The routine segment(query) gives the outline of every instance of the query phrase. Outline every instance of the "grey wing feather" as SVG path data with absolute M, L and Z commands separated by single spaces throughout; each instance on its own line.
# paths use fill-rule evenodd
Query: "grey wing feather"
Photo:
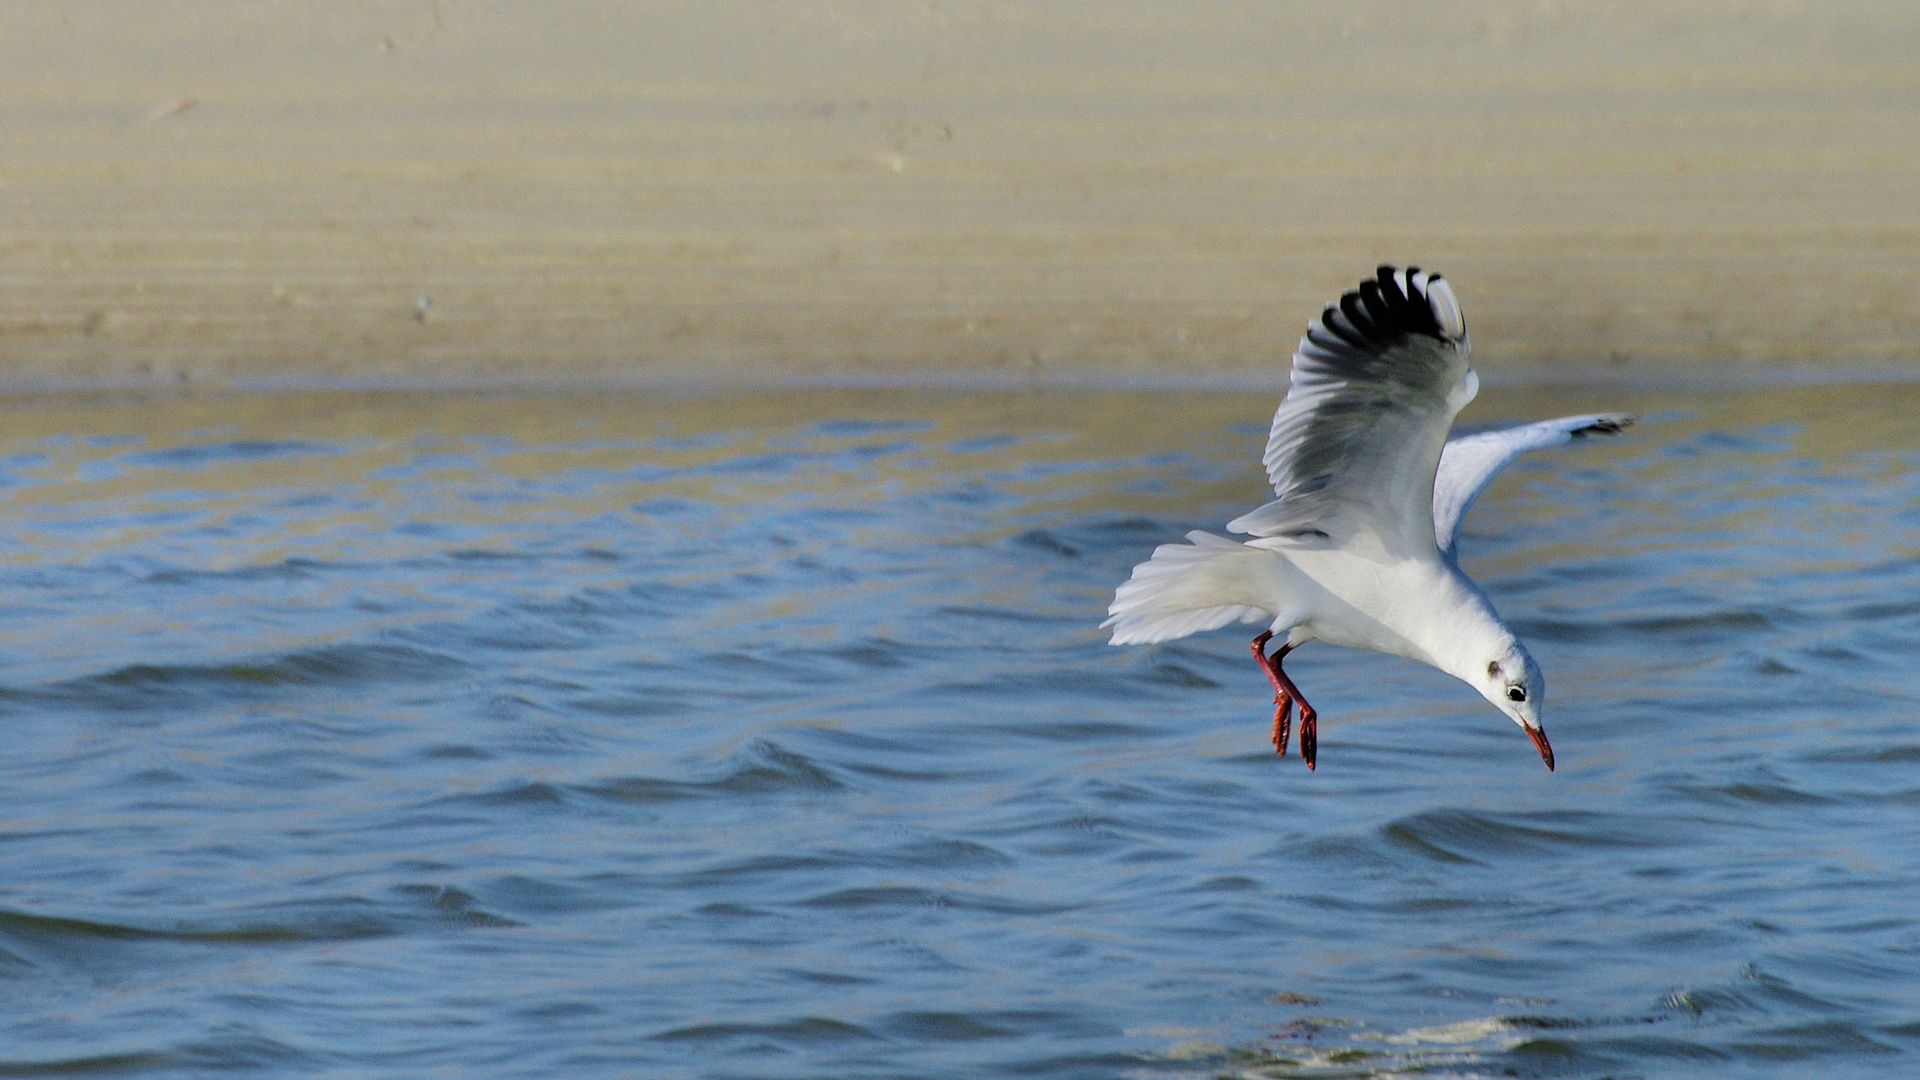
M 1362 526 L 1391 543 L 1423 543 L 1431 533 L 1432 483 L 1442 444 L 1453 419 L 1478 388 L 1468 360 L 1469 346 L 1459 305 L 1440 275 L 1382 266 L 1375 277 L 1344 296 L 1313 321 L 1294 354 L 1290 390 L 1274 417 L 1263 462 L 1278 498 L 1227 525 L 1232 531 L 1264 537 L 1289 537 L 1303 541 L 1347 534 Z
M 1433 523 L 1436 542 L 1442 553 L 1451 558 L 1455 553 L 1461 521 L 1477 496 L 1500 470 L 1524 452 L 1558 445 L 1595 435 L 1615 435 L 1636 421 L 1634 416 L 1625 412 L 1564 417 L 1505 429 L 1458 437 L 1445 443 L 1439 460 L 1432 497 Z

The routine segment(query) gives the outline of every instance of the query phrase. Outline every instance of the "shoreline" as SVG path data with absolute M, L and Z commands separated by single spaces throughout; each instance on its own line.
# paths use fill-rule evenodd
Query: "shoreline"
M 781 7 L 559 0 L 539 12 L 456 3 L 134 5 L 26 0 L 0 9 L 0 386 L 659 385 L 963 384 L 1284 385 L 1286 360 L 1307 319 L 1381 262 L 1427 265 L 1455 281 L 1484 378 L 1512 385 L 1759 385 L 1920 379 L 1920 39 L 1920 8 L 1881 0 L 1832 9 L 1637 0 L 1600 11 L 1506 0 L 1450 9 L 1193 1 L 1171 5 L 1060 4 L 1017 10 L 961 1 L 917 7 L 845 0 Z
M 919 392 L 938 394 L 1056 393 L 1061 394 L 1265 394 L 1278 401 L 1291 385 L 1285 372 L 1269 377 L 1202 371 L 1148 375 L 1094 369 L 1029 375 L 989 372 L 949 374 L 832 372 L 816 373 L 767 372 L 754 377 L 714 378 L 663 375 L 622 377 L 478 378 L 422 378 L 359 376 L 245 378 L 216 382 L 153 378 L 30 379 L 0 378 L 0 399 L 97 395 L 273 397 L 309 394 L 498 395 L 537 397 L 603 394 L 626 395 L 660 393 L 691 398 L 768 395 L 784 391 Z M 1507 393 L 1614 391 L 1625 393 L 1674 393 L 1749 392 L 1801 388 L 1905 387 L 1920 383 L 1919 367 L 1912 369 L 1808 369 L 1742 372 L 1720 378 L 1675 370 L 1587 378 L 1489 377 L 1480 368 L 1482 392 Z

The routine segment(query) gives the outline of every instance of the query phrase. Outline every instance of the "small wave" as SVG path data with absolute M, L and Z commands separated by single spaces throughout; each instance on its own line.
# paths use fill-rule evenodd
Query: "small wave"
M 860 1040 L 880 1040 L 881 1036 L 862 1026 L 833 1018 L 810 1016 L 777 1023 L 715 1023 L 676 1028 L 651 1036 L 654 1040 L 674 1042 L 698 1041 L 707 1042 L 747 1038 L 770 1040 L 778 1044 L 790 1043 L 804 1046 Z
M 799 906 L 832 909 L 896 909 L 919 910 L 930 908 L 949 908 L 1022 916 L 1052 915 L 1074 910 L 1079 905 L 1018 901 L 1000 897 L 903 886 L 871 886 L 838 889 L 797 902 Z
M 314 1055 L 289 1044 L 263 1035 L 244 1033 L 244 1029 L 219 1029 L 217 1039 L 185 1043 L 175 1049 L 173 1055 L 181 1065 L 200 1075 L 213 1071 L 256 1070 L 273 1067 L 311 1074 L 319 1065 Z
M 1141 681 L 1186 689 L 1220 689 L 1220 683 L 1186 666 L 1167 659 L 1164 652 L 1153 654 L 1145 667 L 1132 673 L 1133 678 Z
M 575 787 L 579 792 L 611 801 L 642 804 L 739 795 L 837 791 L 847 786 L 804 756 L 783 748 L 769 740 L 757 740 L 741 762 L 718 776 L 704 780 L 678 780 L 654 777 L 623 777 Z
M 539 561 L 543 556 L 522 552 L 505 551 L 483 548 L 469 548 L 447 551 L 443 557 L 453 562 L 473 564 L 498 563 L 519 563 Z
M 948 838 L 935 838 L 912 842 L 878 854 L 872 860 L 876 865 L 946 869 L 967 868 L 1002 868 L 1014 866 L 1017 862 L 1011 855 L 991 846 L 971 841 Z
M 1719 806 L 1749 805 L 1804 806 L 1829 805 L 1839 801 L 1831 797 L 1804 790 L 1771 773 L 1764 772 L 1747 777 L 1716 784 L 1704 783 L 1669 782 L 1665 789 L 1691 801 Z
M 1047 529 L 1035 528 L 1017 534 L 1010 539 L 1011 545 L 1017 548 L 1070 559 L 1082 556 L 1081 550 L 1059 538 Z
M 920 419 L 901 419 L 879 420 L 857 419 L 827 419 L 814 424 L 811 430 L 817 434 L 829 436 L 854 436 L 884 433 L 931 430 L 935 425 L 933 421 Z
M 0 1077 L 82 1076 L 134 1073 L 185 1065 L 185 1061 L 172 1053 L 150 1051 L 97 1054 L 80 1057 L 34 1060 L 0 1058 Z
M 517 808 L 523 810 L 564 806 L 569 802 L 566 789 L 555 785 L 542 782 L 514 782 L 477 792 L 469 792 L 432 799 L 425 806 L 468 806 Z
M 429 681 L 448 678 L 467 666 L 451 655 L 410 646 L 393 644 L 348 644 L 292 653 L 270 659 L 219 664 L 138 664 L 32 689 L 0 689 L 0 700 L 11 698 L 114 711 L 146 709 L 170 699 L 189 700 L 202 696 L 250 695 L 286 687 L 336 687 L 372 683 Z
M 1861 604 L 1841 609 L 1840 616 L 1849 621 L 1875 621 L 1885 619 L 1904 619 L 1920 614 L 1920 600 L 1902 600 Z
M 1790 617 L 1778 611 L 1772 615 L 1755 610 L 1732 609 L 1691 615 L 1575 621 L 1535 617 L 1514 620 L 1514 629 L 1521 637 L 1572 643 L 1583 643 L 1629 639 L 1645 644 L 1651 639 L 1667 638 L 1676 644 L 1695 644 L 1716 640 L 1729 633 L 1745 635 L 1775 628 L 1777 623 Z
M 300 441 L 262 440 L 235 440 L 224 442 L 181 446 L 161 450 L 132 452 L 122 456 L 121 460 L 129 464 L 168 468 L 192 468 L 218 463 L 263 460 L 294 455 L 339 453 L 341 448 L 333 445 Z
M 152 584 L 193 584 L 205 582 L 236 582 L 290 580 L 312 580 L 327 571 L 364 569 L 358 567 L 301 557 L 292 557 L 278 562 L 220 570 L 207 570 L 184 568 L 166 568 L 150 572 L 142 581 Z
M 1638 827 L 1637 823 L 1616 816 L 1580 815 L 1533 816 L 1525 820 L 1458 809 L 1440 809 L 1403 817 L 1382 827 L 1380 835 L 1393 844 L 1444 862 L 1469 863 L 1518 855 L 1541 855 L 1578 849 L 1664 846 L 1674 842 L 1667 833 Z
M 1116 677 L 1111 673 L 1100 669 L 1069 668 L 1006 675 L 987 681 L 956 681 L 936 683 L 928 687 L 926 692 L 970 702 L 1006 698 L 1030 700 L 1056 696 L 1070 696 L 1088 700 L 1137 704 L 1146 690 L 1163 691 L 1168 684 L 1165 678 Z M 1058 732 L 1058 738 L 1073 738 L 1096 733 L 1143 735 L 1150 730 L 1144 726 L 1107 722 L 1013 725 L 1006 729 L 1039 733 Z M 1189 684 L 1175 681 L 1173 688 L 1178 691 L 1188 688 Z
M 1586 1019 L 1535 1015 L 1481 1017 L 1391 1032 L 1337 1031 L 1353 1024 L 1326 1017 L 1305 1018 L 1282 1025 L 1266 1045 L 1224 1049 L 1224 1062 L 1235 1067 L 1234 1077 L 1378 1077 L 1408 1075 L 1561 1075 L 1569 1070 L 1604 1069 L 1615 1062 L 1614 1053 L 1692 1060 L 1724 1060 L 1729 1055 L 1700 1043 L 1637 1033 L 1624 1036 L 1610 1033 L 1660 1022 L 1656 1017 Z
M 523 925 L 516 921 L 481 909 L 474 895 L 445 885 L 400 885 L 395 891 L 421 903 L 430 910 L 435 921 L 457 928 L 509 928 Z
M 887 1018 L 882 1024 L 882 1029 L 897 1037 L 918 1041 L 969 1041 L 1013 1037 L 1023 1034 L 1021 1029 L 998 1022 L 999 1014 L 991 1013 L 980 1015 L 951 1012 L 902 1012 Z
M 720 865 L 703 868 L 677 877 L 676 885 L 696 887 L 720 883 L 737 882 L 767 877 L 780 877 L 806 871 L 835 869 L 846 864 L 841 859 L 816 855 L 757 855 L 728 861 Z
M 912 650 L 895 642 L 875 639 L 869 639 L 861 644 L 843 646 L 821 650 L 821 655 L 848 662 L 869 670 L 899 669 L 909 665 Z
M 1666 1012 L 1690 1016 L 1757 1017 L 1785 1010 L 1804 1011 L 1830 1015 L 1844 1010 L 1838 1003 L 1807 993 L 1783 978 L 1748 964 L 1734 981 L 1722 984 L 1679 988 L 1666 995 L 1659 1004 Z
M 711 584 L 688 585 L 653 579 L 619 589 L 589 588 L 556 600 L 519 601 L 513 605 L 513 610 L 527 614 L 563 620 L 572 624 L 580 618 L 640 618 L 683 619 L 690 614 L 737 597 L 737 592 L 724 586 Z
M 1002 434 L 957 440 L 945 444 L 943 449 L 950 453 L 976 453 L 999 449 L 1017 444 L 1021 441 L 1018 436 Z
M 1396 846 L 1426 857 L 1436 862 L 1479 865 L 1478 860 L 1445 847 L 1429 839 L 1417 828 L 1406 823 L 1394 822 L 1381 828 L 1382 837 Z
M 984 621 L 1030 624 L 1053 624 L 1065 621 L 1061 617 L 1037 612 L 1030 608 L 1020 609 L 991 607 L 980 605 L 946 605 L 935 609 L 937 615 Z
M 1868 764 L 1880 763 L 1895 764 L 1907 764 L 1920 761 L 1920 744 L 1908 743 L 1899 743 L 1887 746 L 1846 747 L 1810 752 L 1803 760 L 1822 763 Z
M 970 726 L 973 731 L 1050 742 L 1077 743 L 1096 741 L 1135 742 L 1160 734 L 1150 727 L 1113 721 L 1081 721 L 1045 720 L 1036 722 L 999 724 L 977 723 Z
M 1869 1037 L 1856 1025 L 1845 1021 L 1830 1020 L 1820 1022 L 1763 1029 L 1755 1033 L 1759 1037 L 1740 1040 L 1732 1045 L 1742 1054 L 1776 1062 L 1865 1053 L 1884 1054 L 1898 1053 L 1897 1048 Z
M 257 920 L 243 917 L 230 926 L 182 926 L 159 928 L 0 909 L 0 933 L 35 942 L 88 939 L 97 940 L 171 942 L 218 945 L 240 945 L 353 940 L 385 936 L 398 932 L 401 926 L 369 901 L 344 898 L 333 901 L 280 906 L 275 918 Z M 305 913 L 299 918 L 286 917 L 293 909 Z
M 836 850 L 813 854 L 771 854 L 732 859 L 678 877 L 682 885 L 700 885 L 789 875 L 811 871 L 842 871 L 850 868 L 966 870 L 1002 869 L 1016 865 L 1016 859 L 997 849 L 973 842 L 949 839 L 927 839 L 884 851 Z

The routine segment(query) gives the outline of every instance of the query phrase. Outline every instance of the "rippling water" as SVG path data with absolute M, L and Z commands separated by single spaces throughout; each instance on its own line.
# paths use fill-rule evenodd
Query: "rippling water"
M 1257 457 L 1271 395 L 816 392 L 740 397 L 369 395 L 10 399 L 0 469 L 0 719 L 5 733 L 0 858 L 0 1074 L 787 1077 L 1644 1076 L 1889 1076 L 1915 1069 L 1920 1013 L 1920 388 L 1861 387 L 1692 395 L 1490 392 L 1462 419 L 1472 424 L 1623 406 L 1648 417 L 1622 441 L 1530 455 L 1495 484 L 1469 518 L 1462 556 L 1546 668 L 1557 774 L 1547 774 L 1521 732 L 1459 683 L 1409 662 L 1311 645 L 1288 665 L 1323 715 L 1318 774 L 1268 750 L 1269 693 L 1237 630 L 1154 648 L 1110 649 L 1096 629 L 1114 584 L 1157 543 L 1222 522 L 1262 499 Z

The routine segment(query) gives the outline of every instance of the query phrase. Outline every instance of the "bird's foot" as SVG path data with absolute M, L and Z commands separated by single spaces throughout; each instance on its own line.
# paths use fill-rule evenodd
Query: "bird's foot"
M 1289 742 L 1292 707 L 1292 699 L 1283 692 L 1276 692 L 1274 700 L 1276 707 L 1273 718 L 1271 740 L 1277 754 L 1285 756 Z
M 1316 721 L 1317 715 L 1281 667 L 1281 662 L 1294 646 L 1284 644 L 1269 657 L 1264 648 L 1274 635 L 1269 629 L 1252 640 L 1250 648 L 1274 688 L 1276 708 L 1273 723 L 1272 739 L 1277 753 L 1285 755 L 1288 742 L 1292 706 L 1297 703 L 1300 711 L 1300 748 L 1302 756 L 1310 770 L 1316 769 L 1317 732 Z

